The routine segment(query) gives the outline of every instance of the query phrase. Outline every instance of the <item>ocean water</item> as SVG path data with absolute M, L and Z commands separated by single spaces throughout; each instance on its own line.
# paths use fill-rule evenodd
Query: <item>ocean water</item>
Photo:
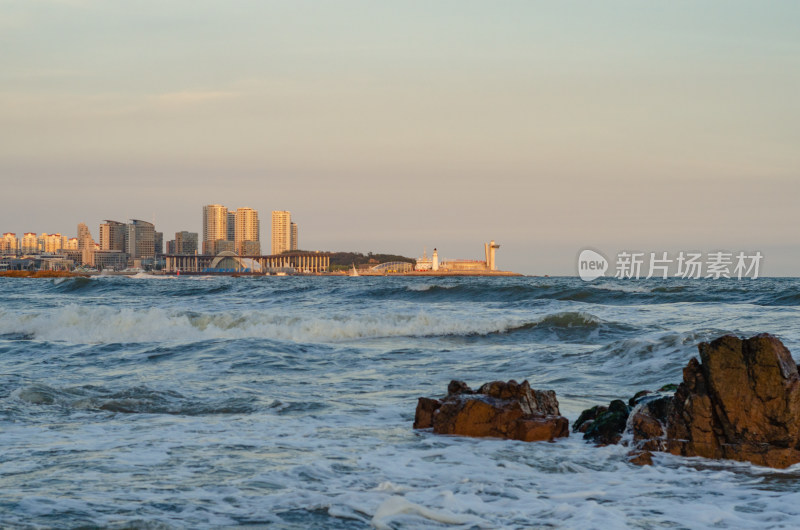
M 222 527 L 329 528 L 791 528 L 800 525 L 800 466 L 779 471 L 738 463 L 656 454 L 654 467 L 639 467 L 628 463 L 624 446 L 596 448 L 574 435 L 551 444 L 440 436 L 411 429 L 417 397 L 443 395 L 450 379 L 460 379 L 475 387 L 490 380 L 528 379 L 534 388 L 556 390 L 563 414 L 573 421 L 584 407 L 680 381 L 682 368 L 697 351 L 697 344 L 724 334 L 774 333 L 798 356 L 800 352 L 800 279 L 627 281 L 601 279 L 588 284 L 574 278 L 388 278 L 384 277 L 150 278 L 0 279 L 0 528 L 218 528 Z

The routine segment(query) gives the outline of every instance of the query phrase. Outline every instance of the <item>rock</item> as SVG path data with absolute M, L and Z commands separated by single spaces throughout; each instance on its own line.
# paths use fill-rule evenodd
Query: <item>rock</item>
M 650 451 L 636 451 L 629 453 L 629 461 L 634 464 L 642 466 L 647 465 L 653 465 L 652 454 Z
M 673 396 L 661 396 L 642 403 L 633 413 L 630 423 L 632 431 L 634 444 L 638 449 L 650 451 L 663 451 L 666 447 L 665 439 L 667 416 L 672 411 Z
M 769 467 L 784 468 L 800 462 L 800 375 L 790 353 L 776 337 L 764 333 L 745 340 L 729 335 L 699 346 L 701 364 L 694 358 L 684 370 L 684 380 L 675 395 L 674 408 L 668 419 L 667 435 L 669 452 L 682 455 L 732 459 Z
M 433 425 L 433 413 L 442 405 L 440 400 L 421 397 L 418 401 L 413 427 L 415 429 L 420 429 L 431 428 Z
M 448 396 L 456 395 L 461 394 L 473 394 L 475 393 L 465 382 L 456 380 L 452 380 L 448 386 Z
M 764 466 L 783 468 L 800 462 L 800 373 L 789 352 L 775 336 L 763 334 L 745 340 L 729 335 L 699 345 L 700 361 L 692 358 L 684 370 L 683 380 L 672 398 L 661 398 L 644 403 L 637 411 L 631 421 L 635 443 L 638 448 L 665 451 L 678 455 L 745 461 Z
M 599 415 L 607 411 L 608 407 L 600 405 L 596 405 L 582 412 L 577 420 L 573 423 L 572 428 L 573 432 L 578 432 L 585 433 L 597 417 Z
M 464 382 L 452 381 L 448 386 L 448 394 L 442 401 L 426 398 L 419 398 L 414 424 L 414 428 L 425 428 L 430 424 L 435 433 L 480 437 L 493 437 L 529 441 L 551 440 L 568 436 L 569 427 L 568 420 L 560 415 L 555 392 L 531 389 L 527 380 L 520 384 L 513 380 L 506 382 L 497 381 L 485 384 L 477 391 L 472 391 Z
M 598 415 L 592 423 L 584 433 L 584 439 L 589 439 L 601 445 L 617 444 L 620 440 L 627 424 L 628 417 L 631 409 L 621 400 L 614 400 L 609 405 L 608 409 L 604 412 Z
M 628 404 L 630 407 L 634 407 L 636 405 L 645 398 L 653 393 L 649 390 L 642 390 L 638 392 L 633 396 L 629 399 Z

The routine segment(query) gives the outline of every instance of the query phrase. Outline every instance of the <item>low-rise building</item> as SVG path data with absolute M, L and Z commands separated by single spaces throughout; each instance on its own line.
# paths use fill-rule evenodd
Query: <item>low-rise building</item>
M 94 253 L 94 266 L 99 270 L 112 270 L 117 271 L 125 269 L 127 267 L 128 259 L 128 255 L 125 253 L 118 250 L 99 250 Z

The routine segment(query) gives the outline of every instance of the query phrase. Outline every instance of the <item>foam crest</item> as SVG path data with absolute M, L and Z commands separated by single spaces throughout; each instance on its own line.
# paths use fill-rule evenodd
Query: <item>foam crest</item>
M 353 339 L 408 336 L 480 335 L 511 330 L 524 326 L 526 322 L 517 317 L 502 317 L 486 318 L 430 313 L 421 311 L 390 314 L 381 313 L 323 316 L 288 316 L 269 311 L 205 313 L 150 308 L 144 309 L 69 305 L 51 310 L 22 314 L 0 311 L 0 334 L 21 334 L 39 340 L 78 343 L 126 343 L 253 338 L 314 342 L 337 341 Z

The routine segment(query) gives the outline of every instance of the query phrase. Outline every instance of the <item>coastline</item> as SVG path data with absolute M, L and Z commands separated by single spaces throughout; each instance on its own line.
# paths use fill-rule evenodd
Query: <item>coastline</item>
M 13 270 L 11 271 L 0 271 L 0 277 L 15 278 L 48 278 L 83 277 L 89 277 L 89 274 L 69 272 L 70 271 L 25 271 Z

